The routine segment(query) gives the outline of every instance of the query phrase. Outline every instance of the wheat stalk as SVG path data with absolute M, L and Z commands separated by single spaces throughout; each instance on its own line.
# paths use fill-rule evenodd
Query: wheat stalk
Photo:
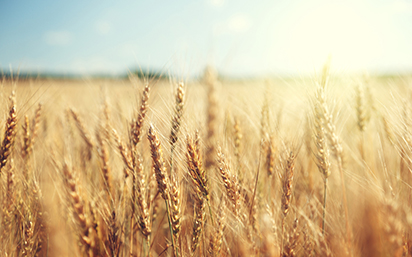
M 326 101 L 326 95 L 325 91 L 327 82 L 326 80 L 322 86 L 318 85 L 316 96 L 316 101 L 317 101 L 315 109 L 316 114 L 319 123 L 321 123 L 325 126 L 326 130 L 326 135 L 330 143 L 332 151 L 337 161 L 341 180 L 342 196 L 345 215 L 346 232 L 347 236 L 347 243 L 349 247 L 351 243 L 351 230 L 349 224 L 348 209 L 347 204 L 346 193 L 346 189 L 343 171 L 342 158 L 342 154 L 343 150 L 340 139 L 336 133 L 336 128 L 332 121 L 333 119 L 332 114 L 330 114 Z
M 161 145 L 156 131 L 154 129 L 153 125 L 150 125 L 148 134 L 148 138 L 150 143 L 152 159 L 159 191 L 160 191 L 162 197 L 165 201 L 170 232 L 171 239 L 174 250 L 176 257 L 179 257 L 177 247 L 174 241 L 172 221 L 171 220 L 171 215 L 169 203 L 170 197 L 170 184 L 166 172 Z
M 313 134 L 314 132 L 314 140 L 316 148 L 314 152 L 316 160 L 316 163 L 320 172 L 323 176 L 324 184 L 324 195 L 323 212 L 322 231 L 323 235 L 325 231 L 325 222 L 326 204 L 326 200 L 327 180 L 330 174 L 330 169 L 329 152 L 327 144 L 327 139 L 325 133 L 325 131 L 322 120 L 322 113 L 319 105 L 315 103 L 314 106 L 314 116 L 315 116 L 313 121 L 314 129 Z

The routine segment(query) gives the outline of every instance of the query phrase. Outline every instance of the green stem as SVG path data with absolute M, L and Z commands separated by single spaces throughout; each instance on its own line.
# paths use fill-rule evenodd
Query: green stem
M 145 256 L 149 257 L 150 249 L 150 235 L 146 237 L 144 236 L 142 237 L 143 241 L 142 245 L 143 245 L 142 249 L 143 253 L 141 256 Z
M 150 257 L 150 235 L 145 239 L 147 243 L 147 257 Z
M 208 206 L 211 219 L 212 223 L 213 227 L 214 226 L 214 222 L 212 212 L 210 202 L 208 198 L 207 201 Z
M 170 162 L 170 174 L 172 174 L 173 170 L 173 160 L 174 146 L 171 147 Z
M 166 207 L 167 211 L 168 222 L 169 224 L 169 228 L 171 236 L 172 245 L 175 252 L 175 256 L 178 257 L 179 257 L 177 247 L 175 246 L 173 234 L 172 225 L 170 217 L 169 204 L 167 200 L 165 200 Z

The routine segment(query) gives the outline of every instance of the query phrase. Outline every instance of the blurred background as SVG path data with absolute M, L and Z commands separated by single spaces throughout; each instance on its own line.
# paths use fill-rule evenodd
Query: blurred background
M 262 0 L 256 1 L 226 0 L 136 1 L 50 1 L 7 1 L 1 0 L 0 5 L 0 66 L 4 72 L 19 69 L 21 73 L 46 74 L 57 76 L 125 76 L 127 72 L 139 70 L 190 77 L 200 75 L 206 65 L 212 65 L 224 76 L 237 78 L 271 76 L 309 76 L 331 56 L 334 73 L 342 74 L 349 73 L 400 74 L 412 72 L 412 1 L 367 0 L 329 1 L 325 0 L 285 1 Z

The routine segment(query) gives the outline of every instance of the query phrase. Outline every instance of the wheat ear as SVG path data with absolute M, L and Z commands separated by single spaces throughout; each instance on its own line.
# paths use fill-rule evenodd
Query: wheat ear
M 42 105 L 43 104 L 39 103 L 37 108 L 35 112 L 35 115 L 32 121 L 31 134 L 32 134 L 31 138 L 32 142 L 31 141 L 32 148 L 33 146 L 36 138 L 37 138 L 39 126 L 41 119 L 42 109 Z
M 107 143 L 105 139 L 102 136 L 102 131 L 104 131 L 103 127 L 99 127 L 96 132 L 97 143 L 98 149 L 97 147 L 97 151 L 101 161 L 101 170 L 103 177 L 103 181 L 104 187 L 108 197 L 108 201 L 110 199 L 112 192 L 112 182 L 111 171 L 109 163 L 109 155 L 107 147 Z
M 234 144 L 235 148 L 234 149 L 234 154 L 236 159 L 237 167 L 236 166 L 237 170 L 238 177 L 240 182 L 242 182 L 243 176 L 243 174 L 241 170 L 241 143 L 243 135 L 242 134 L 241 128 L 239 123 L 240 123 L 238 118 L 235 118 L 234 131 Z
M 85 203 L 79 191 L 77 183 L 71 170 L 68 165 L 64 163 L 62 168 L 62 172 L 64 179 L 64 183 L 67 190 L 73 211 L 74 211 L 73 216 L 79 229 L 79 240 L 81 244 L 84 248 L 84 252 L 89 256 L 97 256 L 97 251 L 96 244 L 94 236 L 95 231 L 88 221 L 88 216 L 85 209 Z
M 215 230 L 215 233 L 211 235 L 210 241 L 209 252 L 211 256 L 219 256 L 220 253 L 223 240 L 223 236 L 225 227 L 225 218 L 226 220 L 225 205 L 226 203 L 224 198 L 223 197 L 219 205 L 217 218 L 217 222 Z
M 221 147 L 218 147 L 217 154 L 217 159 L 219 172 L 223 182 L 224 186 L 225 187 L 228 199 L 231 201 L 232 205 L 232 209 L 237 218 L 238 216 L 239 218 L 239 202 L 240 198 L 239 189 L 239 185 L 237 181 L 237 179 L 235 175 L 231 174 L 229 167 L 222 152 Z
M 192 243 L 192 247 L 191 252 L 192 250 L 192 256 L 193 256 L 199 244 L 200 239 L 202 231 L 203 231 L 205 212 L 205 208 L 204 197 L 200 195 L 197 193 L 195 193 L 195 199 L 196 197 L 195 204 L 195 208 L 194 223 L 193 228 Z
M 6 123 L 6 128 L 5 133 L 1 147 L 0 158 L 0 175 L 3 168 L 7 163 L 9 157 L 12 151 L 15 139 L 16 133 L 17 120 L 16 105 L 15 95 L 14 90 L 9 98 L 10 104 L 9 112 L 9 116 Z
M 205 169 L 208 171 L 214 167 L 215 163 L 216 150 L 215 145 L 215 139 L 217 131 L 216 130 L 218 110 L 216 96 L 216 81 L 217 75 L 213 68 L 209 67 L 205 70 L 204 79 L 207 86 L 207 125 L 206 123 L 207 131 L 206 144 L 205 165 Z
M 281 253 L 283 253 L 284 230 L 285 224 L 285 220 L 290 208 L 290 204 L 291 202 L 293 185 L 294 171 L 295 164 L 294 164 L 296 157 L 292 151 L 291 151 L 287 160 L 287 162 L 285 170 L 283 175 L 283 179 L 282 196 L 281 200 L 282 204 L 281 206 L 282 208 L 282 224 L 281 245 Z
M 132 123 L 131 132 L 131 136 L 133 144 L 136 145 L 140 142 L 141 137 L 141 133 L 145 119 L 148 108 L 148 104 L 150 93 L 150 85 L 151 84 L 147 83 L 143 91 L 139 113 L 135 122 Z

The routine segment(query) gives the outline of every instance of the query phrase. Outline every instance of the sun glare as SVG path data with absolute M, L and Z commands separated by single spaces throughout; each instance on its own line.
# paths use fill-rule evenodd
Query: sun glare
M 366 7 L 363 10 L 359 5 L 351 6 L 346 3 L 337 3 L 335 2 L 313 7 L 301 13 L 292 26 L 290 33 L 289 55 L 302 67 L 319 67 L 329 55 L 333 58 L 334 64 L 342 69 L 347 70 L 360 69 L 368 63 L 354 63 L 353 60 L 368 60 L 368 62 L 373 62 L 373 60 L 380 51 L 379 41 L 377 37 L 378 28 L 371 23 L 372 19 Z

